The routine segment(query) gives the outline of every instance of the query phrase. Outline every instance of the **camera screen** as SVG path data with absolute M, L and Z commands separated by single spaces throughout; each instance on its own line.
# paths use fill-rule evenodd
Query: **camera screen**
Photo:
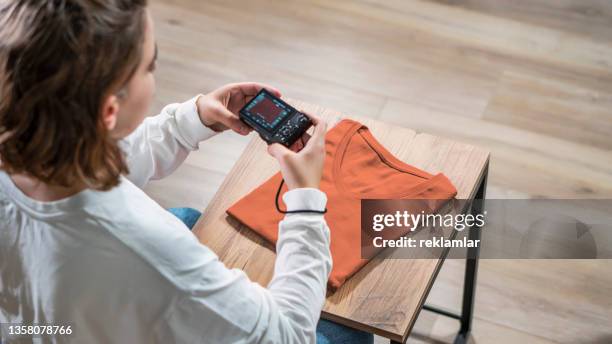
M 260 125 L 271 130 L 275 128 L 284 118 L 290 114 L 290 109 L 280 102 L 264 93 L 261 93 L 251 101 L 245 109 L 252 119 L 256 121 Z

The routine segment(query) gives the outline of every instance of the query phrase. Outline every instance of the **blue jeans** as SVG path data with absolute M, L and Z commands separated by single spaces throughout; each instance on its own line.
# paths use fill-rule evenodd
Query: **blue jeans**
M 203 214 L 198 210 L 191 208 L 183 207 L 181 208 L 170 208 L 167 210 L 178 218 L 191 230 L 199 218 Z
M 373 344 L 373 335 L 368 333 L 346 327 L 324 319 L 320 319 L 317 326 L 316 335 L 317 344 Z M 202 213 L 195 209 L 191 208 L 169 208 L 168 211 L 170 212 L 182 221 L 188 228 L 192 229 Z

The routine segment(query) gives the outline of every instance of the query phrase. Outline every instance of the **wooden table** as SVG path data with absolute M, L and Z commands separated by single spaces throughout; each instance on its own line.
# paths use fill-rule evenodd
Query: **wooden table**
M 425 309 L 459 319 L 462 324 L 455 343 L 467 342 L 471 325 L 478 259 L 467 259 L 462 313 L 458 315 L 444 310 L 423 305 L 449 250 L 442 251 L 437 259 L 394 259 L 394 250 L 385 250 L 380 258 L 372 261 L 351 278 L 335 293 L 328 297 L 322 313 L 323 318 L 388 338 L 393 342 L 405 342 L 421 310 Z M 249 229 L 225 214 L 227 208 L 278 171 L 277 162 L 266 153 L 266 144 L 258 137 L 254 137 L 226 178 L 206 209 L 204 215 L 194 228 L 194 232 L 202 243 L 211 248 L 229 268 L 242 268 L 251 279 L 265 286 L 271 280 L 275 258 L 274 247 Z M 399 159 L 431 173 L 442 172 L 452 181 L 458 191 L 457 199 L 484 199 L 489 153 L 480 148 L 400 127 L 367 118 L 349 117 L 366 125 L 380 142 Z M 294 107 L 320 115 L 328 120 L 330 128 L 344 116 L 338 112 L 295 100 L 288 100 Z M 472 230 L 468 233 L 472 239 L 480 236 L 479 230 Z M 472 256 L 478 257 L 478 250 L 473 248 Z M 476 213 L 483 209 L 471 209 Z

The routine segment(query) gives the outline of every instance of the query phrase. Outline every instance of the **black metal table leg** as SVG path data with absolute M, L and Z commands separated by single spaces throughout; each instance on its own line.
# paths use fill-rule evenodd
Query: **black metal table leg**
M 460 329 L 454 340 L 454 344 L 464 344 L 468 343 L 471 329 L 474 309 L 474 301 L 477 275 L 478 265 L 480 257 L 480 244 L 475 247 L 469 247 L 467 251 L 462 304 L 462 310 L 460 315 L 444 309 L 427 305 L 423 305 L 423 309 L 431 311 L 442 315 L 460 320 Z M 482 181 L 480 183 L 473 202 L 471 206 L 470 213 L 475 216 L 484 212 L 485 201 L 488 171 L 488 166 L 484 172 Z M 468 239 L 472 241 L 481 239 L 481 228 L 469 228 Z M 390 344 L 401 344 L 401 342 L 390 340 Z
M 468 248 L 466 261 L 462 307 L 460 319 L 460 329 L 455 339 L 454 344 L 463 344 L 468 342 L 472 324 L 474 309 L 474 301 L 478 266 L 480 255 L 480 245 Z M 471 212 L 474 216 L 483 213 L 486 193 L 487 179 L 488 170 L 485 172 L 476 194 L 474 202 L 471 208 Z M 481 240 L 481 228 L 469 228 L 468 240 Z

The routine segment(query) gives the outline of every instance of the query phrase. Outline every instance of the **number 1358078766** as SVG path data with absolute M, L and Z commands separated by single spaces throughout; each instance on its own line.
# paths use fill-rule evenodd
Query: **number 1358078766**
M 0 344 L 3 344 L 10 339 L 23 338 L 45 337 L 50 336 L 56 337 L 59 336 L 69 336 L 73 334 L 73 327 L 69 324 L 36 324 L 14 323 L 0 323 Z

